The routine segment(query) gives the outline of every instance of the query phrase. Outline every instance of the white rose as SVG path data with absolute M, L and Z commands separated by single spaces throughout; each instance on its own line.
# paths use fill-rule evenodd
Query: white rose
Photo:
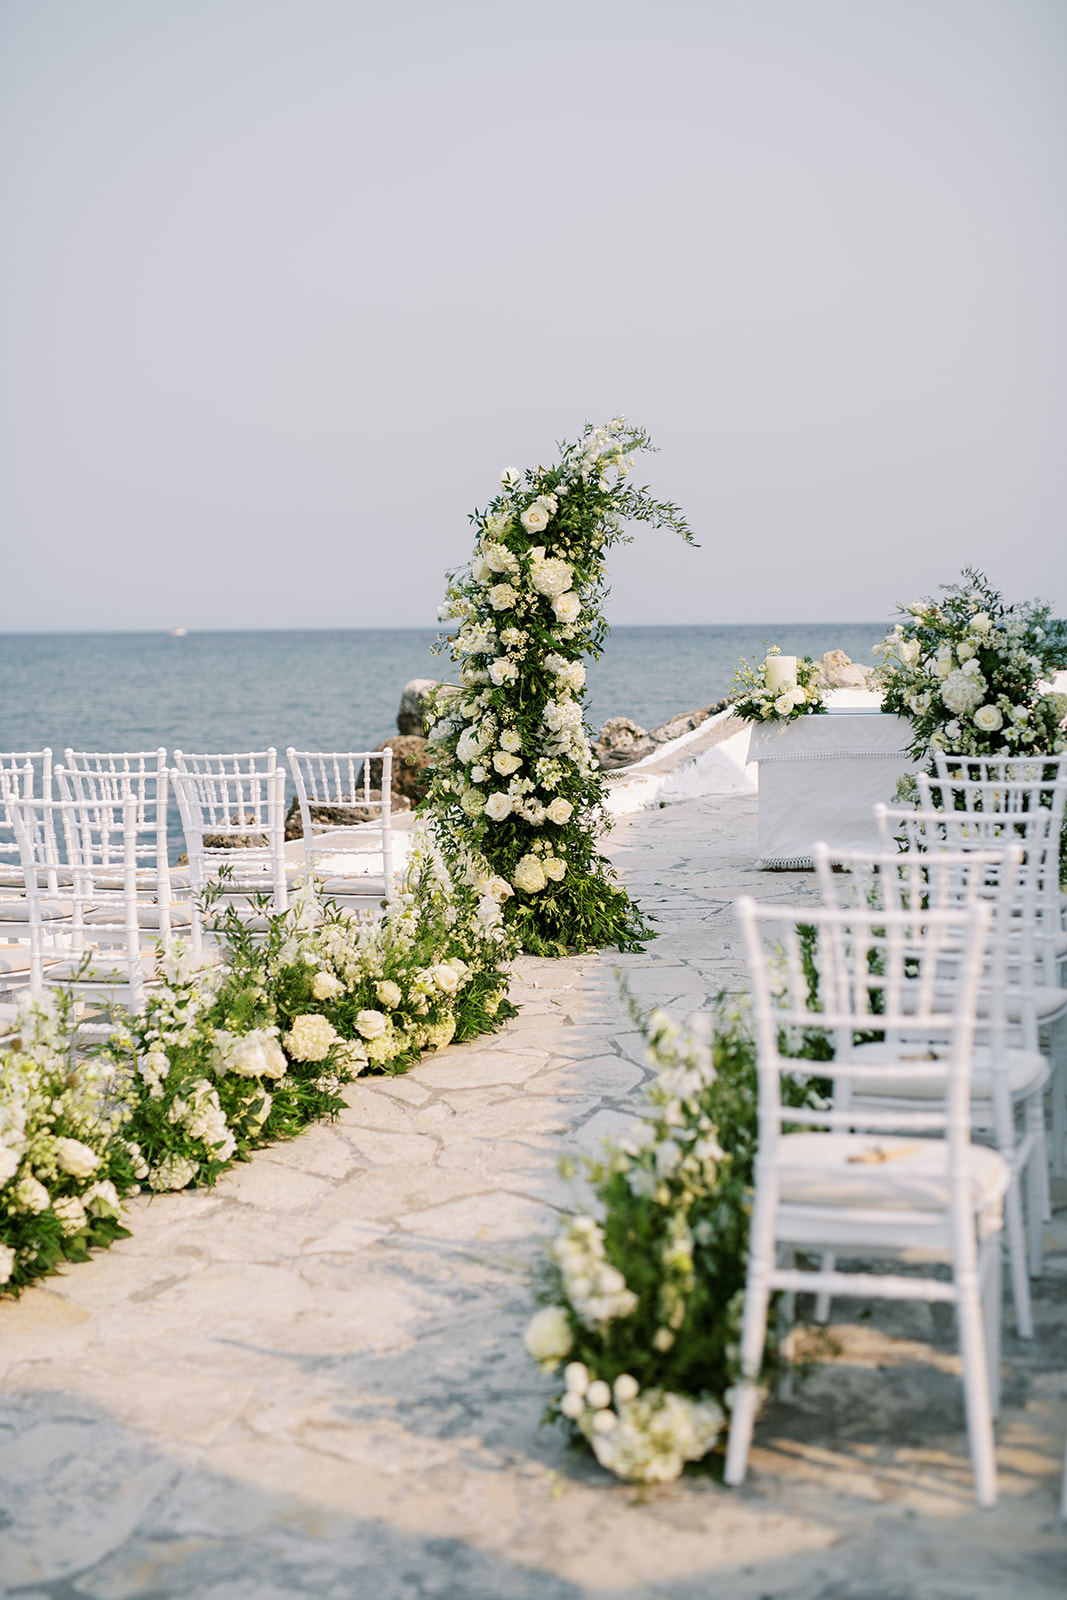
M 491 588 L 488 593 L 488 598 L 491 605 L 495 610 L 500 611 L 511 609 L 514 605 L 518 598 L 518 592 L 511 584 L 501 583 Z
M 55 1142 L 55 1147 L 57 1163 L 62 1171 L 79 1178 L 89 1177 L 99 1164 L 99 1156 L 89 1147 L 80 1141 L 67 1137 L 60 1137 Z
M 1003 716 L 997 705 L 987 704 L 980 707 L 974 714 L 974 721 L 977 727 L 984 732 L 992 732 L 1000 729 L 1003 724 Z
M 484 813 L 490 820 L 498 822 L 505 820 L 512 811 L 513 804 L 511 796 L 502 792 L 494 792 L 485 803 Z
M 434 982 L 441 991 L 448 994 L 456 993 L 459 982 L 459 975 L 452 966 L 442 962 L 430 969 Z
M 66 1235 L 73 1235 L 86 1226 L 88 1219 L 86 1212 L 80 1200 L 74 1197 L 65 1197 L 53 1202 L 53 1212 L 61 1224 L 62 1232 Z
M 556 618 L 563 623 L 571 623 L 576 620 L 581 610 L 581 603 L 577 594 L 573 591 L 567 591 L 556 597 L 553 601 L 553 608 Z
M 979 633 L 984 633 L 990 630 L 992 626 L 992 621 L 989 615 L 983 612 L 979 612 L 974 615 L 971 620 L 971 626 L 974 632 Z
M 527 1352 L 546 1371 L 553 1371 L 572 1347 L 573 1338 L 568 1320 L 564 1311 L 559 1306 L 549 1306 L 538 1311 L 527 1326 L 524 1341 Z
M 26 1174 L 15 1187 L 14 1198 L 19 1209 L 35 1214 L 40 1214 L 51 1206 L 51 1198 L 46 1187 L 31 1174 Z
M 520 516 L 520 521 L 529 533 L 538 533 L 544 530 L 549 521 L 549 516 L 544 506 L 535 500 Z
M 904 665 L 909 667 L 913 666 L 918 662 L 920 654 L 920 646 L 919 641 L 911 639 L 901 639 L 897 652 L 900 660 Z
M 243 1035 L 234 1035 L 219 1031 L 216 1035 L 216 1069 L 224 1072 L 231 1071 L 241 1076 L 279 1078 L 285 1074 L 288 1064 L 273 1032 L 266 1029 L 254 1029 Z
M 16 1173 L 19 1163 L 20 1157 L 17 1151 L 6 1145 L 0 1145 L 0 1188 Z
M 479 894 L 490 896 L 495 902 L 500 903 L 513 896 L 514 891 L 511 885 L 501 875 L 492 875 L 478 885 Z
M 562 797 L 557 797 L 547 807 L 546 814 L 549 820 L 554 824 L 562 826 L 568 822 L 573 812 L 573 805 Z
M 789 715 L 794 708 L 794 703 L 790 692 L 786 691 L 775 699 L 773 703 L 775 711 L 780 715 L 785 716 Z
M 491 662 L 488 670 L 491 682 L 497 687 L 501 687 L 517 678 L 517 666 L 507 658 L 498 658 Z
M 334 974 L 328 971 L 321 970 L 315 974 L 312 984 L 312 996 L 319 1001 L 331 999 L 342 993 L 345 986 Z
M 473 561 L 471 569 L 474 580 L 480 584 L 484 584 L 493 576 L 493 570 L 481 554 L 477 554 Z
M 522 758 L 508 751 L 500 750 L 493 755 L 493 766 L 498 773 L 503 776 L 509 776 L 522 766 Z
M 519 860 L 514 871 L 512 881 L 516 888 L 528 893 L 535 893 L 545 888 L 547 882 L 541 861 L 536 855 L 528 854 Z
M 12 1276 L 17 1258 L 15 1250 L 0 1243 L 0 1284 L 8 1282 Z
M 382 980 L 376 984 L 375 992 L 380 1003 L 390 1010 L 395 1010 L 402 1002 L 402 991 L 399 985 L 391 980 Z
M 92 1186 L 82 1197 L 82 1204 L 95 1214 L 110 1214 L 117 1217 L 122 1211 L 122 1204 L 114 1183 L 109 1180 L 101 1180 Z
M 373 1039 L 383 1034 L 387 1026 L 387 1018 L 379 1011 L 371 1009 L 359 1011 L 356 1020 L 357 1031 L 365 1039 Z
M 566 874 L 566 864 L 562 859 L 555 857 L 545 857 L 543 861 L 543 868 L 546 878 L 552 881 L 558 882 L 562 881 Z

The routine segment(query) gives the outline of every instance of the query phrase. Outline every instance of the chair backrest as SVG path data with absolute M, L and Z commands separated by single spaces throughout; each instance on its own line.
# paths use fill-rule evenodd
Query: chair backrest
M 961 1240 L 968 1226 L 967 1153 L 971 1133 L 970 1084 L 975 1015 L 991 908 L 984 903 L 952 910 L 872 910 L 759 906 L 747 896 L 737 903 L 752 982 L 759 1091 L 759 1148 L 756 1177 L 775 1165 L 784 1124 L 797 1122 L 829 1130 L 940 1133 L 949 1140 L 950 1206 Z M 865 1102 L 798 1107 L 782 1094 L 782 1079 L 812 1068 L 821 1073 L 850 1082 L 860 1094 L 865 1082 L 927 1080 L 934 1094 L 928 1105 L 916 1110 L 884 1109 Z M 798 1059 L 804 1038 L 814 1030 L 833 1039 L 834 1059 L 817 1065 Z M 883 1031 L 897 1042 L 896 1059 L 873 1062 L 858 1047 Z M 942 976 L 945 957 L 960 964 L 960 978 L 945 998 Z
M 392 864 L 392 748 L 377 751 L 343 752 L 317 752 L 286 750 L 300 809 L 307 867 L 314 869 L 317 856 L 338 853 L 366 853 L 368 848 L 381 849 L 387 899 L 393 895 Z M 340 836 L 350 835 L 347 849 Z
M 158 900 L 161 908 L 161 927 L 165 938 L 169 933 L 168 909 L 171 901 L 168 824 L 169 782 L 165 748 L 149 752 L 99 753 L 64 751 L 64 764 L 56 768 L 55 775 L 61 798 L 77 800 L 89 805 L 110 806 L 131 796 L 136 802 L 136 851 L 139 891 Z
M 178 801 L 188 856 L 192 895 L 194 945 L 199 945 L 202 935 L 202 912 L 198 896 L 222 875 L 239 895 L 271 894 L 275 911 L 285 911 L 287 902 L 284 844 L 285 769 L 278 767 L 266 771 L 259 763 L 265 753 L 247 757 L 186 757 L 187 762 L 198 765 L 172 769 L 169 777 Z
M 48 799 L 52 794 L 52 750 L 46 747 L 40 751 L 18 752 L 0 752 L 0 887 L 18 887 L 22 881 L 19 849 L 11 820 L 6 809 L 6 798 L 10 793 L 26 799 L 36 795 Z
M 111 908 L 117 912 L 111 938 L 122 938 L 116 952 L 125 968 L 134 1010 L 143 1006 L 144 992 L 137 890 L 137 803 L 133 795 L 107 802 L 90 803 L 79 799 L 10 799 L 8 805 L 20 849 L 29 914 L 31 988 L 42 988 L 50 963 L 60 962 L 66 970 L 77 965 L 93 943 L 110 942 L 106 927 L 88 924 L 86 914 Z M 64 881 L 59 892 L 70 917 L 52 915 L 57 867 Z

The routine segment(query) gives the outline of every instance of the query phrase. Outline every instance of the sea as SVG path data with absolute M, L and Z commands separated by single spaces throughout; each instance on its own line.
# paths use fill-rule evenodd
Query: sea
M 448 654 L 434 655 L 437 629 L 392 630 L 0 634 L 0 752 L 51 749 L 58 764 L 64 749 L 114 752 L 165 749 L 204 753 L 274 749 L 341 750 L 372 748 L 394 731 L 402 689 L 412 678 L 456 679 Z M 817 658 L 830 649 L 841 649 L 855 661 L 871 664 L 873 645 L 887 632 L 888 622 L 701 626 L 618 626 L 609 633 L 601 657 L 587 666 L 588 722 L 597 731 L 609 716 L 628 716 L 647 730 L 727 694 L 739 659 L 761 660 L 772 643 L 788 654 Z

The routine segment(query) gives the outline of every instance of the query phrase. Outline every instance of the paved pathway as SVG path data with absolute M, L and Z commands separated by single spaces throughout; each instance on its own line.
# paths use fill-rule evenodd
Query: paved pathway
M 785 902 L 812 897 L 809 875 L 755 873 L 755 801 L 746 798 L 693 801 L 619 823 L 611 847 L 625 879 L 663 929 L 645 955 L 520 962 L 519 1016 L 502 1034 L 443 1052 L 401 1079 L 359 1081 L 339 1122 L 262 1153 L 211 1191 L 136 1202 L 133 1238 L 0 1309 L 0 1592 L 41 1600 L 296 1600 L 595 1600 L 975 1600 L 1063 1596 L 1067 1583 L 1067 1540 L 1054 1515 L 1067 1406 L 1067 1227 L 1061 1210 L 1037 1304 L 1039 1338 L 1027 1349 L 1007 1336 L 1008 1404 L 1000 1430 L 1003 1501 L 993 1514 L 973 1511 L 952 1327 L 934 1309 L 902 1306 L 851 1321 L 842 1303 L 833 1347 L 790 1403 L 771 1406 L 761 1424 L 749 1487 L 731 1493 L 706 1475 L 638 1494 L 537 1425 L 548 1388 L 521 1352 L 537 1246 L 569 1196 L 555 1165 L 566 1148 L 590 1149 L 634 1114 L 648 1072 L 614 983 L 617 964 L 638 996 L 683 1016 L 720 988 L 743 984 L 731 899 L 744 890 Z

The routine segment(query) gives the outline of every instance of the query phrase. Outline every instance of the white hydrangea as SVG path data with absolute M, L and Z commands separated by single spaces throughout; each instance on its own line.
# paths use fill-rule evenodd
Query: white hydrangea
M 616 1411 L 610 1411 L 585 1404 L 575 1421 L 589 1441 L 600 1464 L 627 1482 L 666 1483 L 678 1479 L 687 1461 L 700 1460 L 715 1443 L 723 1429 L 725 1419 L 721 1407 L 713 1400 L 698 1401 L 669 1391 L 651 1389 L 631 1395 L 627 1385 L 621 1398 L 618 1393 L 619 1379 L 616 1385 Z
M 572 565 L 560 558 L 544 558 L 542 551 L 541 559 L 532 559 L 530 566 L 530 583 L 537 592 L 550 599 L 554 600 L 572 587 L 574 575 Z
M 972 712 L 982 704 L 987 687 L 985 679 L 979 674 L 969 673 L 962 669 L 949 671 L 941 686 L 941 697 L 947 708 L 955 714 L 966 714 Z
M 295 1017 L 285 1040 L 285 1047 L 291 1059 L 305 1062 L 325 1060 L 338 1037 L 337 1031 L 324 1015 L 316 1013 L 305 1013 Z
M 519 859 L 513 872 L 512 881 L 516 888 L 527 893 L 535 893 L 545 888 L 547 880 L 541 860 L 536 855 L 528 854 Z
M 149 1187 L 158 1192 L 182 1190 L 195 1178 L 199 1164 L 172 1151 L 161 1160 L 148 1176 Z

